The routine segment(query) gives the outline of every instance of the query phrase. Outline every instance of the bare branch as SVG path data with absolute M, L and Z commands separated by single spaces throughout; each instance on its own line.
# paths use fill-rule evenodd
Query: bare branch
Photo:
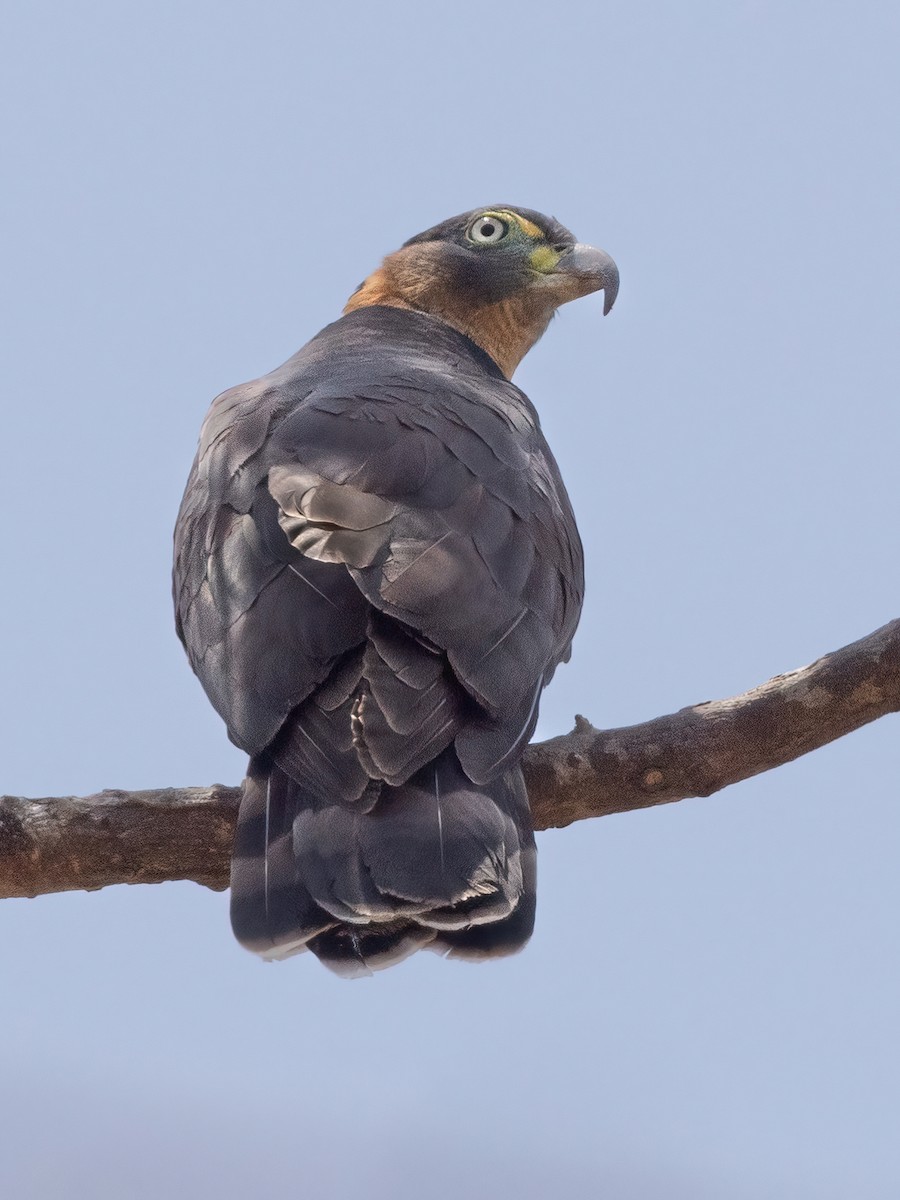
M 573 733 L 528 747 L 523 765 L 537 829 L 562 827 L 575 821 L 705 795 L 795 759 L 888 713 L 900 711 L 900 624 L 900 619 L 804 668 L 781 675 L 738 697 L 700 704 L 642 724 L 600 732 L 579 716 Z M 239 799 L 239 789 L 218 786 L 134 792 L 107 791 L 95 796 L 39 799 L 0 797 L 0 898 L 28 897 L 51 892 L 99 888 L 112 884 L 191 880 L 216 889 L 227 887 L 229 854 Z
M 93 890 L 116 883 L 156 883 L 173 880 L 190 880 L 220 890 L 228 886 L 229 860 L 241 790 L 214 784 L 210 787 L 178 788 L 130 792 L 108 790 L 93 796 L 32 799 L 0 796 L 0 898 L 24 897 L 69 890 Z
M 537 828 L 563 827 L 576 820 L 632 810 L 713 793 L 725 787 L 791 761 L 889 713 L 900 711 L 900 620 L 895 620 L 869 635 L 802 668 L 775 677 L 738 697 L 699 704 L 642 724 L 601 732 L 579 717 L 573 733 L 528 747 L 525 774 Z

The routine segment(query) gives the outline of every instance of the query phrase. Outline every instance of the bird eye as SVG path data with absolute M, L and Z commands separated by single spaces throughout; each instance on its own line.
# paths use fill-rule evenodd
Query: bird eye
M 496 216 L 481 216 L 475 220 L 469 228 L 468 235 L 471 240 L 479 244 L 494 244 L 502 240 L 508 233 L 508 224 Z

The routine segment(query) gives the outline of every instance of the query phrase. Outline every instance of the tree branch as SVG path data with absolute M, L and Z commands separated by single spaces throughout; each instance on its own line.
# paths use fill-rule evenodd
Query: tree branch
M 796 758 L 900 708 L 900 619 L 866 637 L 797 670 L 776 677 L 741 696 L 693 706 L 643 724 L 600 732 L 579 716 L 573 733 L 529 746 L 523 763 L 536 829 L 562 827 L 579 820 L 707 795 Z M 229 859 L 240 789 L 215 785 L 205 788 L 177 788 L 135 792 L 107 791 L 94 796 L 34 799 L 0 796 L 0 898 L 27 897 L 52 892 L 98 888 L 117 883 L 146 883 L 188 879 L 218 890 L 227 887 Z

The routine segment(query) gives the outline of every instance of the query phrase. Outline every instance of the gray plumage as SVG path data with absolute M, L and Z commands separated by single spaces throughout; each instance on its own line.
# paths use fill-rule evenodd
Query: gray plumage
M 530 401 L 469 338 L 429 315 L 387 307 L 361 308 L 328 327 L 279 370 L 218 396 L 206 419 L 176 528 L 175 593 L 178 628 L 193 667 L 234 741 L 251 756 L 236 838 L 232 880 L 232 921 L 240 942 L 267 958 L 307 949 L 344 975 L 386 966 L 425 946 L 456 957 L 479 958 L 512 952 L 531 935 L 535 902 L 535 847 L 519 760 L 537 720 L 539 692 L 569 653 L 583 594 L 582 551 L 568 497 Z

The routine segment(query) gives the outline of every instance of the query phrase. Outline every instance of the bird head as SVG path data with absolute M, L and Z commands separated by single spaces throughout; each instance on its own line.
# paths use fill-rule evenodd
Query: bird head
M 403 308 L 430 314 L 462 332 L 490 355 L 509 379 L 522 358 L 543 334 L 556 309 L 564 303 L 602 289 L 605 295 L 604 314 L 612 308 L 618 289 L 618 269 L 606 252 L 576 242 L 572 234 L 554 219 L 528 209 L 499 205 L 477 209 L 450 219 L 410 239 L 361 284 L 346 305 L 344 313 L 375 305 Z

